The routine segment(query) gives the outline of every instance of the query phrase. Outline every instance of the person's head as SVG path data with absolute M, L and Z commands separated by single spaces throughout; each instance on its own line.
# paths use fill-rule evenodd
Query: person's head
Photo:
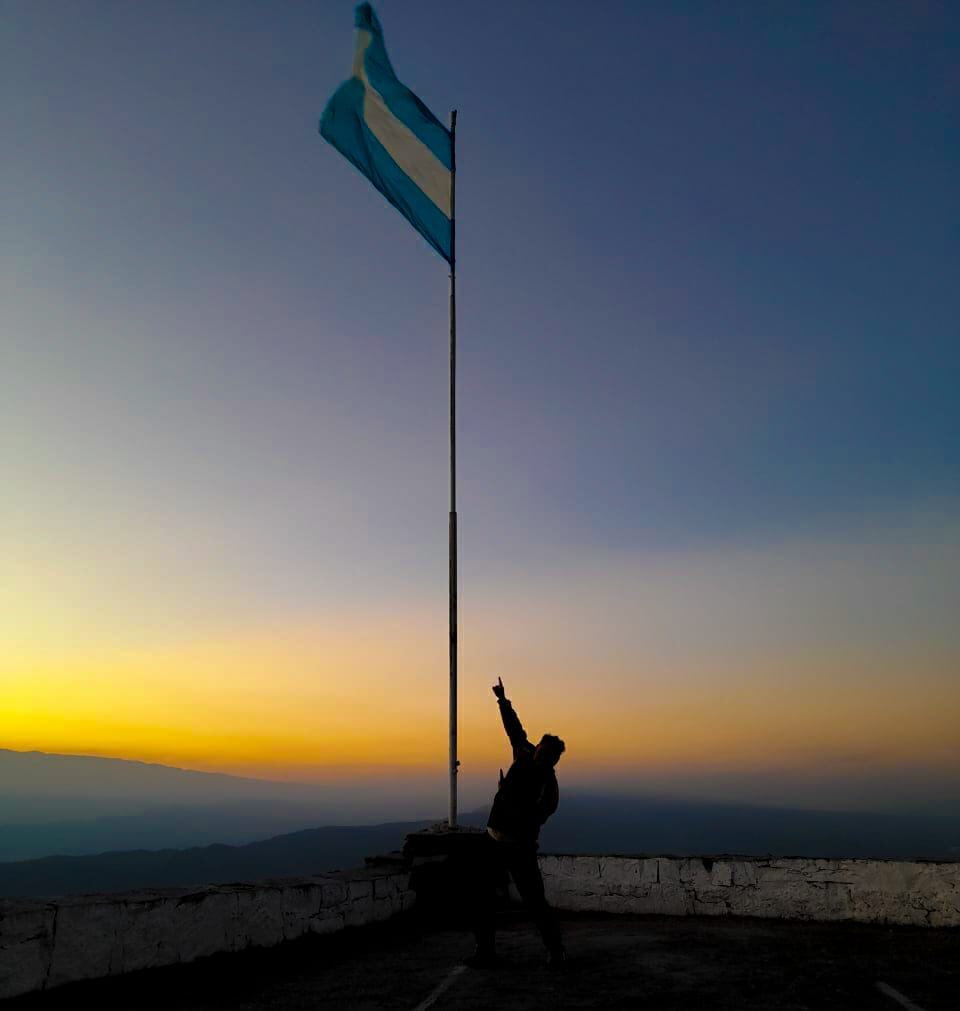
M 545 734 L 535 749 L 534 754 L 534 760 L 552 767 L 556 765 L 565 749 L 565 744 L 559 737 L 549 734 Z

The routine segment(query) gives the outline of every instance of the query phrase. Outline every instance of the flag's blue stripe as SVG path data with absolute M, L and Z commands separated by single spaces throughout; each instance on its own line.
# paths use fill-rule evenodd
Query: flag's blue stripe
M 400 82 L 393 69 L 386 51 L 381 26 L 370 4 L 364 3 L 358 6 L 355 13 L 355 27 L 371 32 L 372 39 L 365 56 L 365 68 L 371 86 L 381 94 L 388 109 L 424 143 L 448 169 L 452 168 L 452 149 L 450 133 L 417 96 Z
M 364 85 L 358 78 L 351 78 L 342 85 L 329 101 L 321 119 L 319 128 L 321 135 L 359 169 L 445 259 L 450 260 L 450 220 L 401 169 L 363 122 Z

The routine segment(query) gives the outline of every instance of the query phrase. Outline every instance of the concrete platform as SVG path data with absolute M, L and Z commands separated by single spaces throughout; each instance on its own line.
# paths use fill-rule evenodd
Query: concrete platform
M 568 971 L 557 976 L 544 967 L 539 940 L 521 911 L 503 912 L 497 936 L 503 963 L 498 971 L 465 970 L 457 964 L 473 947 L 469 936 L 457 930 L 432 928 L 408 913 L 385 924 L 350 930 L 327 937 L 310 936 L 275 948 L 212 956 L 194 964 L 135 973 L 112 979 L 69 984 L 52 991 L 2 1002 L 6 1011 L 72 1011 L 78 1002 L 102 1009 L 192 1011 L 303 1009 L 334 1011 L 489 1009 L 614 1009 L 814 1011 L 890 1011 L 913 1006 L 928 1011 L 956 1011 L 960 1004 L 960 930 L 790 922 L 753 919 L 566 914 L 562 918 L 571 959 Z M 911 1005 L 901 1003 L 877 984 L 891 988 Z

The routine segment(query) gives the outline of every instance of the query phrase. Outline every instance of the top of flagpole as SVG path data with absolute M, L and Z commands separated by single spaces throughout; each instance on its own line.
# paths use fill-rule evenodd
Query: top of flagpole
M 458 110 L 454 108 L 450 113 L 449 121 L 450 143 L 450 252 L 449 259 L 451 274 L 455 274 L 456 253 L 455 242 L 455 192 L 456 170 L 456 133 Z

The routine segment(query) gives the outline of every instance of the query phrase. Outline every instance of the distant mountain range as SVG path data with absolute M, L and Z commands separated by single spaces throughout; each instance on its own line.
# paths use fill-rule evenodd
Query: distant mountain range
M 39 896 L 172 885 L 180 886 L 322 872 L 362 864 L 364 857 L 401 848 L 405 835 L 440 818 L 412 818 L 373 825 L 317 825 L 335 802 L 317 799 L 319 788 L 189 772 L 109 759 L 88 760 L 0 751 L 0 861 L 0 896 Z M 563 790 L 559 810 L 543 829 L 541 851 L 565 853 L 712 855 L 724 853 L 895 858 L 960 859 L 960 818 L 921 815 L 869 814 L 718 804 L 622 794 L 593 794 Z M 65 795 L 74 806 L 85 801 L 89 812 L 108 811 L 87 819 L 29 821 L 30 807 L 49 820 Z M 461 815 L 463 824 L 484 825 L 487 806 Z M 35 795 L 27 793 L 30 776 L 11 783 L 12 769 L 32 771 Z M 65 791 L 64 777 L 73 777 L 73 794 Z M 3 813 L 14 813 L 16 823 L 3 824 Z
M 46 897 L 70 893 L 120 891 L 144 887 L 189 886 L 249 880 L 266 877 L 310 875 L 364 864 L 364 857 L 402 848 L 405 834 L 427 826 L 427 821 L 372 826 L 320 828 L 305 830 L 241 846 L 215 845 L 185 849 L 140 850 L 68 857 L 49 857 L 16 863 L 0 863 L 0 896 Z
M 859 815 L 690 804 L 632 798 L 575 795 L 563 798 L 562 807 L 544 829 L 541 842 L 542 852 L 576 853 L 705 855 L 722 853 L 960 859 L 960 820 L 917 819 L 884 815 Z M 50 896 L 69 893 L 167 886 L 192 886 L 269 877 L 314 874 L 362 864 L 365 857 L 400 849 L 408 833 L 428 826 L 428 820 L 368 826 L 342 826 L 308 829 L 236 847 L 221 844 L 183 849 L 117 851 L 85 856 L 60 856 L 0 864 L 0 896 Z M 461 815 L 462 825 L 484 825 L 488 811 L 483 809 Z
M 722 854 L 842 857 L 869 857 L 883 859 L 937 859 L 960 860 L 960 816 L 942 817 L 924 815 L 823 811 L 701 802 L 652 797 L 575 794 L 565 796 L 558 812 L 544 827 L 540 846 L 543 852 L 629 854 L 715 855 Z
M 50 855 L 85 855 L 111 850 L 182 848 L 213 843 L 240 844 L 319 825 L 356 825 L 431 818 L 438 792 L 431 782 L 395 771 L 373 774 L 365 781 L 345 778 L 318 784 L 276 782 L 187 770 L 135 761 L 87 756 L 70 756 L 0 749 L 0 861 L 21 860 Z

